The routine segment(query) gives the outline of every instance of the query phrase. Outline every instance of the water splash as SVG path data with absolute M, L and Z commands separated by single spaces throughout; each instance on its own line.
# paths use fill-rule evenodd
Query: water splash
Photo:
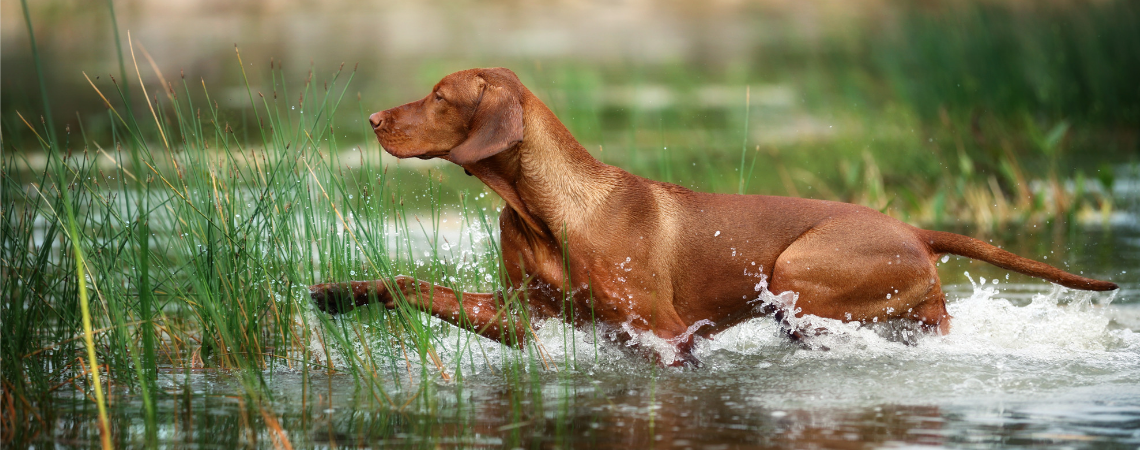
M 772 396 L 764 402 L 807 401 L 799 397 L 810 391 L 813 401 L 842 402 L 872 399 L 905 403 L 923 400 L 1015 395 L 1030 398 L 1054 388 L 1126 382 L 1140 385 L 1140 333 L 1113 318 L 1132 307 L 1111 307 L 1094 295 L 1057 287 L 1022 306 L 1004 298 L 995 285 L 977 285 L 970 295 L 948 301 L 953 326 L 948 336 L 925 335 L 903 321 L 869 324 L 807 316 L 791 319 L 796 326 L 822 330 L 818 335 L 809 335 L 804 343 L 792 342 L 772 316 L 754 318 L 707 339 L 696 338 L 694 353 L 704 366 L 697 371 L 754 377 L 762 373 L 773 383 L 800 385 L 799 389 Z M 676 359 L 674 342 L 630 329 L 577 329 L 554 319 L 536 324 L 533 339 L 524 350 L 506 347 L 430 317 L 426 325 L 437 331 L 435 349 L 443 366 L 449 373 L 459 366 L 466 376 L 497 373 L 509 361 L 533 361 L 525 370 L 573 371 L 603 377 L 643 372 L 654 365 L 646 355 L 651 350 L 666 364 Z M 772 294 L 764 283 L 754 304 L 755 308 L 775 307 L 795 309 L 795 293 Z M 362 354 L 364 344 L 356 343 L 352 352 L 337 351 L 338 344 L 326 341 L 335 364 L 343 368 L 348 354 Z M 395 344 L 377 337 L 367 342 L 372 352 Z M 413 356 L 408 360 L 410 373 L 419 373 L 420 358 Z M 313 339 L 312 355 L 325 355 L 320 339 Z M 914 332 L 912 337 L 900 339 L 900 332 Z M 663 373 L 685 372 L 681 369 L 663 369 Z M 707 324 L 698 322 L 690 333 Z M 319 323 L 315 317 L 309 317 L 309 324 Z M 428 370 L 437 370 L 429 359 Z

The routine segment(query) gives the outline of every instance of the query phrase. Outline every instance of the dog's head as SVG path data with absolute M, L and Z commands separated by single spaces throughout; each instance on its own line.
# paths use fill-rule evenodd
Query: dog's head
M 417 157 L 423 159 L 442 158 L 464 166 L 511 148 L 523 139 L 522 84 L 513 72 L 503 68 L 462 70 L 444 77 L 425 98 L 371 115 L 369 120 L 380 143 L 387 152 L 399 158 Z

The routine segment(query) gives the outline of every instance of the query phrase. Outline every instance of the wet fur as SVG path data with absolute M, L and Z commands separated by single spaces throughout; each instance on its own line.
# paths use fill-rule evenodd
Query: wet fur
M 707 337 L 753 317 L 776 312 L 783 323 L 787 314 L 809 314 L 848 321 L 912 320 L 929 332 L 947 333 L 950 325 L 935 263 L 944 252 L 964 254 L 1077 289 L 1114 290 L 1115 284 L 1076 276 L 960 235 L 918 229 L 866 207 L 846 203 L 773 196 L 707 194 L 639 177 L 595 160 L 554 115 L 509 69 L 469 69 L 446 76 L 426 98 L 375 114 L 370 119 L 384 149 L 397 157 L 441 158 L 456 162 L 501 196 L 507 205 L 500 217 L 502 255 L 510 290 L 523 294 L 531 319 L 563 317 L 580 326 L 595 320 L 613 328 L 628 327 L 636 333 L 651 333 L 676 345 L 678 357 L 664 364 L 696 363 L 691 354 L 692 336 Z M 521 344 L 529 330 L 501 313 L 505 293 L 461 293 L 420 282 L 404 276 L 393 280 L 312 285 L 312 297 L 320 307 L 333 313 L 377 300 L 392 308 L 398 297 L 445 320 L 507 344 Z M 761 282 L 772 292 L 795 291 L 799 300 L 785 311 L 753 307 Z M 788 329 L 793 338 L 811 331 Z M 569 260 L 568 280 L 563 257 Z

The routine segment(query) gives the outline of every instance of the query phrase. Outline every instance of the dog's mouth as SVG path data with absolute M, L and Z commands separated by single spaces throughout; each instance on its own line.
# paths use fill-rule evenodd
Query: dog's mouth
M 391 114 L 387 111 L 375 113 L 369 117 L 370 124 L 378 142 L 384 151 L 400 159 L 415 158 L 426 160 L 436 158 L 442 158 L 446 159 L 451 150 L 431 150 L 419 148 L 421 144 L 406 134 L 405 127 L 395 122 Z
M 387 142 L 379 136 L 379 131 L 377 131 L 377 139 L 383 150 L 387 153 L 397 158 L 402 159 L 415 158 L 425 160 L 436 158 L 447 158 L 449 154 L 449 150 L 424 150 L 413 148 L 403 148 L 397 143 Z

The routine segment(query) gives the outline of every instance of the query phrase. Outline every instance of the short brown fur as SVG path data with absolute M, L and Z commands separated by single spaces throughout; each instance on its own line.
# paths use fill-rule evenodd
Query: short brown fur
M 371 115 L 370 121 L 383 148 L 396 157 L 441 158 L 457 163 L 501 196 L 507 205 L 500 217 L 502 256 L 511 291 L 524 294 L 531 319 L 564 317 L 564 299 L 570 297 L 575 325 L 596 321 L 620 331 L 622 325 L 669 340 L 677 347 L 679 357 L 664 364 L 695 363 L 690 353 L 693 335 L 708 337 L 749 318 L 778 311 L 754 304 L 762 281 L 772 293 L 792 291 L 799 295 L 793 314 L 866 322 L 891 319 L 913 319 L 932 332 L 948 333 L 949 321 L 935 263 L 944 252 L 963 255 L 1075 289 L 1113 290 L 1116 284 L 1077 276 L 961 235 L 918 229 L 869 208 L 845 203 L 775 196 L 707 194 L 639 177 L 595 160 L 545 105 L 506 68 L 465 70 L 444 77 L 424 99 Z M 392 308 L 396 301 L 390 290 L 398 289 L 411 305 L 487 337 L 511 344 L 523 343 L 527 330 L 501 313 L 503 293 L 462 293 L 462 303 L 454 291 L 401 276 L 394 280 L 317 284 L 310 288 L 318 307 L 334 313 L 377 299 Z

